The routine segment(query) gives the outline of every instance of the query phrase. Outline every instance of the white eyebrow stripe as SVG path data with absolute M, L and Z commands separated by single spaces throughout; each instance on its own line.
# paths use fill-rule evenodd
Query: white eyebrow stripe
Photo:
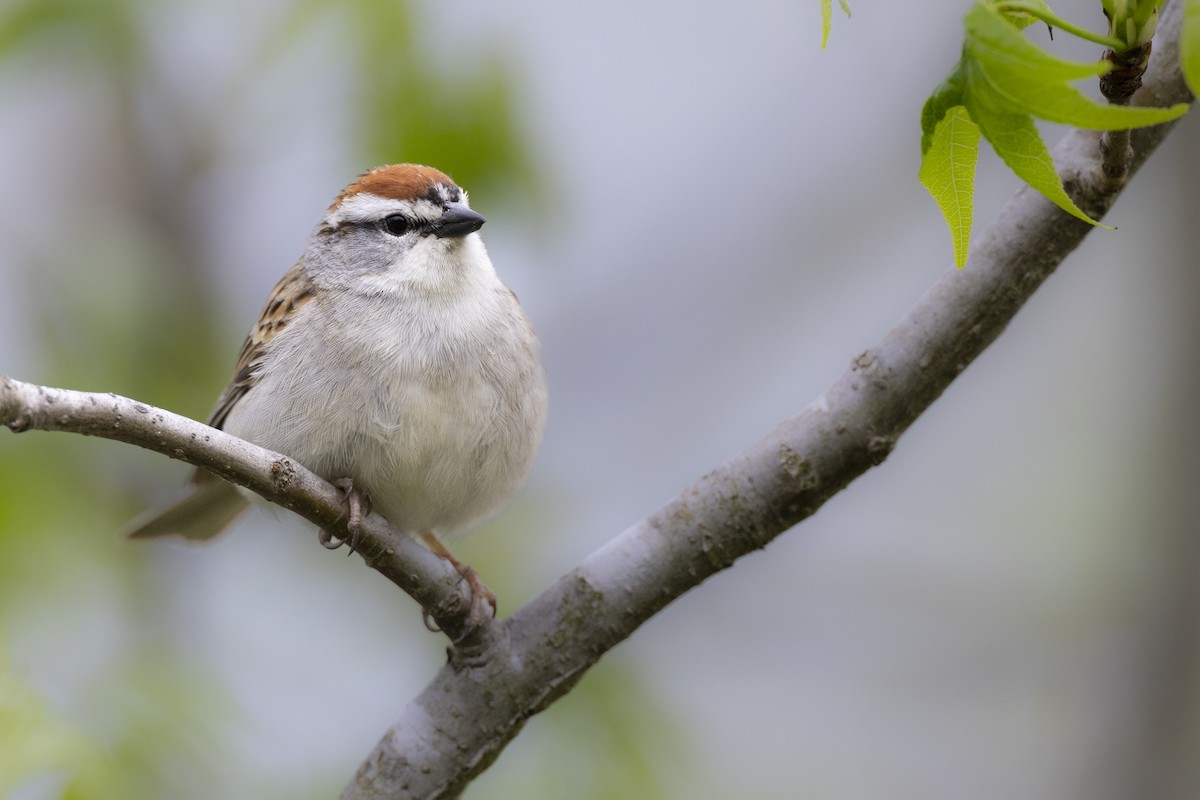
M 441 209 L 433 203 L 425 199 L 411 200 L 403 200 L 366 193 L 360 193 L 348 197 L 326 215 L 324 223 L 327 227 L 335 228 L 348 223 L 366 223 L 379 221 L 391 214 L 400 213 L 430 220 L 436 219 L 441 213 Z

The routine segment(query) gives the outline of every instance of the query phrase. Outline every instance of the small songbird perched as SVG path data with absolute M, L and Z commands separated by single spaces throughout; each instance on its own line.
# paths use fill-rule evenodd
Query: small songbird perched
M 466 193 L 445 174 L 427 166 L 403 164 L 369 170 L 339 194 L 306 244 L 304 254 L 275 287 L 242 348 L 232 380 L 219 399 L 208 424 L 292 458 L 346 491 L 351 530 L 373 509 L 447 559 L 495 604 L 494 599 L 439 541 L 502 510 L 526 478 L 539 445 L 546 415 L 547 391 L 537 338 L 514 293 L 498 279 L 478 232 L 486 219 L 469 207 Z M 223 530 L 249 503 L 248 496 L 212 474 L 197 471 L 185 499 L 134 526 L 133 538 L 176 534 L 192 539 L 208 539 Z M 334 549 L 343 542 L 323 531 L 321 542 Z

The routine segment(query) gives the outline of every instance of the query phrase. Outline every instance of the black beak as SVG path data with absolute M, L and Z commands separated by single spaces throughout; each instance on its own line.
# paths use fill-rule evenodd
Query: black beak
M 431 233 L 440 238 L 460 238 L 479 230 L 486 221 L 484 217 L 461 203 L 449 202 L 443 214 L 431 227 Z

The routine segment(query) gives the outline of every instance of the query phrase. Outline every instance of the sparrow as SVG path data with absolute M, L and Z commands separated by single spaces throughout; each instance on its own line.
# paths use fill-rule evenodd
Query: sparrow
M 370 169 L 339 193 L 308 240 L 302 256 L 275 286 L 241 349 L 232 378 L 209 417 L 209 425 L 292 458 L 342 489 L 347 498 L 351 544 L 363 514 L 377 512 L 448 560 L 495 607 L 495 599 L 441 542 L 500 512 L 526 479 L 541 441 L 547 409 L 547 388 L 538 339 L 515 294 L 498 278 L 478 232 L 486 218 L 470 208 L 467 195 L 448 175 L 428 166 L 401 164 Z M 249 494 L 200 469 L 192 477 L 188 494 L 170 507 L 135 522 L 128 536 L 142 538 L 174 534 L 195 540 L 211 539 L 249 506 Z M 344 542 L 323 530 L 319 541 L 333 550 Z

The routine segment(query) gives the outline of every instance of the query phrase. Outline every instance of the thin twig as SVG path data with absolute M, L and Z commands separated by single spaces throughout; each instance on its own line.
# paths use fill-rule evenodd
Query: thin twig
M 1113 105 L 1129 105 L 1134 95 L 1142 85 L 1142 78 L 1148 65 L 1153 43 L 1147 43 L 1121 52 L 1111 49 L 1105 51 L 1104 58 L 1113 65 L 1112 69 L 1099 78 L 1101 94 Z M 1100 149 L 1103 173 L 1112 181 L 1119 184 L 1127 178 L 1132 153 L 1129 129 L 1102 132 Z

